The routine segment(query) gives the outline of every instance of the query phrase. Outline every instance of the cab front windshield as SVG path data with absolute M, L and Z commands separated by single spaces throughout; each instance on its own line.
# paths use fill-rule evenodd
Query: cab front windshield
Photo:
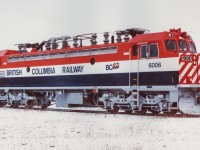
M 167 50 L 171 51 L 180 50 L 182 52 L 187 52 L 196 53 L 196 49 L 195 44 L 191 41 L 186 41 L 182 39 L 178 40 L 178 41 L 170 39 L 166 39 L 168 40 L 165 40 L 165 46 Z M 178 46 L 180 48 L 177 48 L 177 44 Z
M 187 45 L 186 41 L 182 40 L 180 40 L 178 41 L 179 45 L 180 51 L 188 51 Z

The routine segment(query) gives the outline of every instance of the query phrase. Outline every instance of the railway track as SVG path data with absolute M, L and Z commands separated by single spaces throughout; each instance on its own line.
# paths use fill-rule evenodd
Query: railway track
M 27 109 L 24 107 L 12 108 L 8 106 L 6 106 L 3 108 L 10 109 L 23 109 L 28 111 L 29 110 L 41 111 L 45 111 L 49 112 L 47 111 L 58 112 L 68 112 L 83 113 L 94 114 L 98 114 L 115 115 L 125 115 L 142 116 L 140 117 L 145 116 L 152 116 L 165 117 L 182 118 L 200 118 L 200 115 L 196 115 L 184 114 L 179 113 L 171 115 L 172 114 L 163 114 L 165 113 L 155 114 L 157 115 L 150 113 L 152 112 L 147 112 L 147 113 L 143 115 L 139 115 L 134 113 L 131 113 L 129 114 L 122 111 L 120 111 L 116 114 L 113 114 L 102 109 L 103 110 L 94 110 L 91 108 L 97 108 L 95 107 L 87 107 L 87 110 L 80 109 L 66 108 L 52 108 L 50 107 L 46 109 L 43 109 L 39 107 L 35 107 L 31 109 Z

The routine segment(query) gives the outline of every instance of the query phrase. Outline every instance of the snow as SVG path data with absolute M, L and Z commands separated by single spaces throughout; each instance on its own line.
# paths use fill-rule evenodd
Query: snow
M 0 111 L 0 150 L 103 150 L 155 150 L 180 150 L 187 150 L 185 149 L 199 150 L 200 132 L 199 128 L 200 126 L 200 119 L 198 118 L 153 116 L 140 116 L 136 115 L 110 114 L 88 113 L 66 112 L 32 110 L 18 109 L 2 108 Z

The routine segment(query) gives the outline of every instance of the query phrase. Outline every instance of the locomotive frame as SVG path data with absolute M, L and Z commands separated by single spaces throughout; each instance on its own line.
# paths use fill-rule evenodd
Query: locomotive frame
M 151 33 L 144 29 L 134 28 L 116 31 L 116 43 L 113 35 L 111 38 L 111 42 L 109 42 L 109 32 L 104 32 L 104 44 L 97 44 L 97 37 L 96 33 L 87 34 L 71 37 L 67 36 L 63 36 L 59 38 L 51 38 L 38 44 L 39 43 L 29 44 L 31 43 L 18 44 L 19 50 L 6 50 L 0 51 L 0 106 L 9 105 L 15 108 L 21 105 L 31 109 L 34 106 L 40 106 L 44 109 L 50 105 L 51 101 L 55 101 L 57 107 L 81 106 L 100 106 L 113 113 L 117 113 L 120 109 L 128 113 L 146 114 L 147 110 L 155 114 L 161 113 L 174 114 L 178 112 L 189 114 L 200 114 L 199 81 L 199 55 L 196 51 L 195 45 L 191 37 L 186 32 L 182 32 L 181 29 L 172 29 L 163 32 Z M 82 42 L 88 38 L 92 44 L 84 47 Z M 73 48 L 68 44 L 73 41 Z M 124 36 L 124 41 L 122 41 L 122 36 Z M 46 50 L 42 50 L 45 45 Z M 26 50 L 31 47 L 31 51 Z

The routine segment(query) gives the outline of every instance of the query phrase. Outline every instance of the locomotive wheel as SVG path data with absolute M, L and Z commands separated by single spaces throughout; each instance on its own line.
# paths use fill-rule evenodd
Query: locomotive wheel
M 33 101 L 28 101 L 26 107 L 27 109 L 31 109 L 34 105 Z
M 15 102 L 14 101 L 11 105 L 11 108 L 18 108 L 20 106 Z
M 3 107 L 4 105 L 4 103 L 0 101 L 0 107 Z
M 125 113 L 130 114 L 132 113 L 132 110 L 126 110 Z
M 153 115 L 157 115 L 161 112 L 160 111 L 158 108 L 154 107 L 147 110 L 150 111 Z
M 119 113 L 118 112 L 120 108 L 116 106 L 114 106 L 113 110 L 109 111 L 113 114 Z
M 51 101 L 48 101 L 48 103 L 41 105 L 42 109 L 47 109 L 47 107 L 51 105 Z
M 13 108 L 18 108 L 20 106 L 18 104 L 14 104 Z
M 113 110 L 107 109 L 107 112 L 111 112 Z
M 173 111 L 169 112 L 163 112 L 164 115 L 168 116 L 172 116 L 176 114 L 178 112 L 176 111 Z
M 150 110 L 152 113 L 152 114 L 157 115 L 161 112 L 160 111 Z
M 171 111 L 171 114 L 174 115 L 179 111 Z
M 143 115 L 147 112 L 147 108 L 142 107 L 142 110 L 141 111 L 137 110 L 136 109 L 135 114 L 139 115 Z
M 43 109 L 47 109 L 48 105 L 42 105 L 41 108 Z

